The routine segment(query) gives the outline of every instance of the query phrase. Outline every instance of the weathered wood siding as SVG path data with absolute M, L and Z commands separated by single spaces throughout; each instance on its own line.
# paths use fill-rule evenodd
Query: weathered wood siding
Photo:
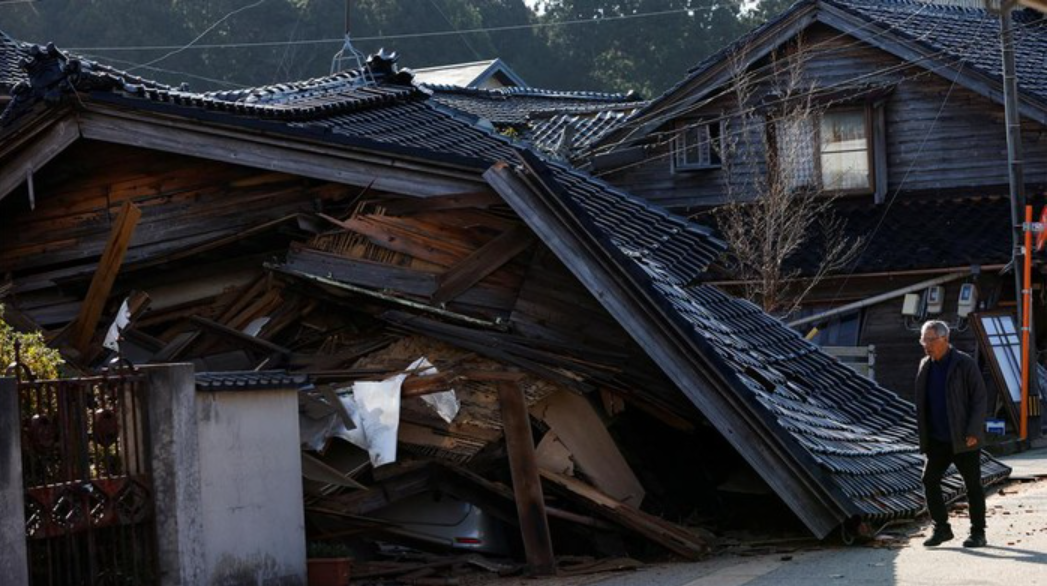
M 92 265 L 101 254 L 120 206 L 128 199 L 140 207 L 143 213 L 124 261 L 127 264 L 235 234 L 244 229 L 300 211 L 313 211 L 326 203 L 357 193 L 359 189 L 189 157 L 81 140 L 35 174 L 35 208 L 30 214 L 28 198 L 23 188 L 0 202 L 0 273 L 38 271 L 46 268 L 65 269 L 77 264 Z
M 898 84 L 885 105 L 888 182 L 888 198 L 896 191 L 948 191 L 952 190 L 1006 192 L 1008 177 L 1003 107 L 953 82 L 947 69 L 941 75 L 907 64 L 892 55 L 823 25 L 815 25 L 806 31 L 802 43 L 807 48 L 806 81 L 824 87 L 879 83 Z M 660 144 L 652 145 L 647 160 L 603 176 L 608 181 L 667 207 L 682 209 L 723 203 L 725 179 L 723 170 L 672 172 L 669 141 L 663 136 Z M 1047 185 L 1047 128 L 1029 120 L 1023 121 L 1026 182 L 1038 186 Z M 730 99 L 726 96 L 690 113 L 680 120 L 717 117 L 734 108 Z M 763 142 L 758 138 L 750 142 L 760 148 Z M 762 161 L 765 157 L 755 153 L 751 158 Z M 663 130 L 672 129 L 672 121 Z
M 902 297 L 865 308 L 859 345 L 876 345 L 876 381 L 909 400 L 914 400 L 914 380 L 918 364 L 925 354 L 918 342 L 922 321 L 902 316 Z M 957 312 L 958 298 L 962 281 L 945 284 L 945 300 L 943 313 L 927 319 L 939 319 L 951 325 L 958 324 Z M 953 328 L 951 339 L 953 346 L 974 356 L 977 341 L 972 328 L 965 324 L 960 328 Z M 991 288 L 995 286 L 995 279 L 983 278 L 979 284 L 981 299 L 988 295 Z

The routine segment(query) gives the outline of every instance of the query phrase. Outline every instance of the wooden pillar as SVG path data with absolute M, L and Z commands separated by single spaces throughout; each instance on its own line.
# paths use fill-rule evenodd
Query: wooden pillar
M 504 379 L 497 381 L 503 425 L 506 440 L 515 497 L 527 562 L 531 573 L 535 575 L 555 575 L 556 567 L 532 433 L 522 390 L 516 380 Z

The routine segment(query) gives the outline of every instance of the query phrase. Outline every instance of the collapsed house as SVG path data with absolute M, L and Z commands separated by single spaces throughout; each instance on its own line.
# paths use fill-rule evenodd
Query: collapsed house
M 707 539 L 668 520 L 716 513 L 715 489 L 737 471 L 753 473 L 816 537 L 918 515 L 923 508 L 913 406 L 830 357 L 757 307 L 702 282 L 724 246 L 710 231 L 481 128 L 473 116 L 439 105 L 384 53 L 370 57 L 366 76 L 354 70 L 303 82 L 204 94 L 158 84 L 45 47 L 23 45 L 1 35 L 0 89 L 10 91 L 0 130 L 0 269 L 6 282 L 5 319 L 20 329 L 43 331 L 73 365 L 89 371 L 111 355 L 102 345 L 112 320 L 122 315 L 121 356 L 139 364 L 193 361 L 201 371 L 281 370 L 307 375 L 315 389 L 302 396 L 303 467 L 313 537 L 332 538 L 397 529 L 368 515 L 388 501 L 438 486 L 520 523 L 525 544 L 532 545 L 544 521 L 520 510 L 519 458 L 534 458 L 546 489 L 543 515 L 575 532 L 630 532 L 692 559 L 709 551 Z M 382 400 L 383 423 L 394 428 L 396 466 L 386 466 L 389 453 L 347 451 L 341 435 L 372 425 L 359 418 L 364 395 Z M 983 472 L 987 484 L 1005 478 L 1010 469 L 984 455 Z M 955 475 L 946 481 L 950 500 L 961 496 L 962 481 Z M 534 449 L 531 427 L 542 434 Z

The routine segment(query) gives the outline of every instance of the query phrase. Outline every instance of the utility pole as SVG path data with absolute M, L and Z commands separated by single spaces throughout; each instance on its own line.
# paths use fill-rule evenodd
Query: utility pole
M 1019 269 L 1022 265 L 1023 250 L 1022 245 L 1022 221 L 1025 205 L 1025 191 L 1020 116 L 1018 106 L 1018 95 L 1012 14 L 1016 0 L 1001 0 L 1000 20 L 1002 51 L 1004 107 L 1005 111 L 1012 226 L 1013 252 L 1012 256 L 1016 287 L 1016 299 L 1022 299 L 1022 281 Z M 1022 322 L 1021 308 L 1019 303 L 1018 323 Z
M 1031 286 L 1031 282 L 1023 282 L 1023 268 L 1027 256 L 1033 253 L 1024 243 L 1023 233 L 1029 228 L 1023 224 L 1026 202 L 1020 115 L 1012 12 L 1018 0 L 999 0 L 1001 43 L 1002 47 L 1003 87 L 1008 157 L 1013 242 L 1012 265 L 1014 273 L 1017 307 L 1017 322 L 1021 327 L 1023 376 L 1019 436 L 1022 441 L 1027 440 L 1029 391 L 1032 387 L 1031 365 L 1035 365 L 1035 339 L 1032 335 L 1031 304 L 1026 302 L 1026 298 L 1032 294 L 1024 289 Z

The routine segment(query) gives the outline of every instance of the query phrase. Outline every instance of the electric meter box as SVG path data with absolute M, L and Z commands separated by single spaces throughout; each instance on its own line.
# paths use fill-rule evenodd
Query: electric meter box
M 942 313 L 944 305 L 944 288 L 941 286 L 931 286 L 926 291 L 926 310 L 927 314 L 937 315 Z
M 957 313 L 959 317 L 964 318 L 976 310 L 977 304 L 977 289 L 973 283 L 966 283 L 961 286 L 958 301 L 958 306 Z
M 915 293 L 905 294 L 903 301 L 902 315 L 909 316 L 915 316 L 919 313 L 920 295 Z

